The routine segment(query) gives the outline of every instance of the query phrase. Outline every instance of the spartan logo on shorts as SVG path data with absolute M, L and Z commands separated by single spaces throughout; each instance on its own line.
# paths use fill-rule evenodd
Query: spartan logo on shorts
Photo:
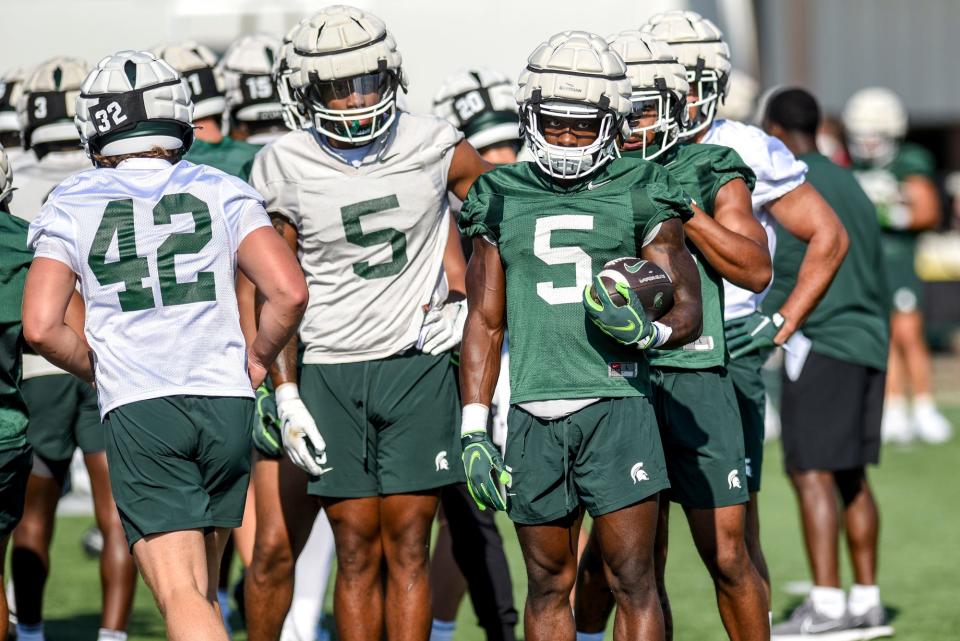
M 738 470 L 734 469 L 729 472 L 727 476 L 728 485 L 728 489 L 732 490 L 741 488 L 741 482 L 738 475 Z
M 650 479 L 646 471 L 642 469 L 643 467 L 643 462 L 638 462 L 632 466 L 630 473 L 631 478 L 633 479 L 633 483 L 636 484 L 641 481 L 646 481 Z
M 447 451 L 441 451 L 436 455 L 435 460 L 435 469 L 437 472 L 449 470 L 449 464 L 447 460 Z

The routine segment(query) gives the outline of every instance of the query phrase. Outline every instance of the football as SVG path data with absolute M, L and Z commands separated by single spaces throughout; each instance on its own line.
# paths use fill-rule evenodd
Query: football
M 649 319 L 656 320 L 663 316 L 673 306 L 674 286 L 669 276 L 655 263 L 636 257 L 623 257 L 606 262 L 599 275 L 612 301 L 619 306 L 626 302 L 614 286 L 621 281 L 636 293 Z M 591 285 L 591 295 L 595 302 L 599 302 L 597 295 Z

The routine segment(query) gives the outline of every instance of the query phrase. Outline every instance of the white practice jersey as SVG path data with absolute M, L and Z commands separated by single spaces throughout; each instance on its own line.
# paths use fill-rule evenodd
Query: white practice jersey
M 174 165 L 160 159 L 129 159 L 115 169 L 97 169 L 79 173 L 58 186 L 30 227 L 28 242 L 37 257 L 51 258 L 66 264 L 78 275 L 86 308 L 85 333 L 95 356 L 95 373 L 101 416 L 105 416 L 111 409 L 135 401 L 174 395 L 229 396 L 254 396 L 247 371 L 246 347 L 240 326 L 235 287 L 237 249 L 248 233 L 270 224 L 259 195 L 245 183 L 214 168 L 182 161 Z
M 756 127 L 724 119 L 718 119 L 700 142 L 726 146 L 735 150 L 756 175 L 756 184 L 752 194 L 753 212 L 766 231 L 770 256 L 774 255 L 776 244 L 774 220 L 767 210 L 766 205 L 795 189 L 804 182 L 808 166 L 793 155 L 780 140 L 768 135 Z M 725 321 L 743 317 L 755 312 L 765 297 L 769 288 L 758 294 L 724 281 L 725 308 L 724 313 Z
M 48 196 L 62 182 L 72 174 L 91 169 L 91 163 L 83 150 L 51 152 L 38 161 L 33 151 L 22 152 L 14 166 L 14 191 L 10 206 L 11 213 L 29 222 L 36 218 Z M 31 353 L 23 353 L 23 378 L 28 379 L 48 375 L 60 375 L 68 373 L 49 362 L 41 356 Z
M 330 148 L 313 129 L 291 132 L 258 153 L 251 174 L 251 183 L 265 196 L 267 212 L 287 218 L 299 229 L 300 258 L 309 288 L 309 304 L 300 328 L 300 336 L 306 347 L 304 363 L 338 363 L 383 359 L 415 345 L 432 294 L 442 275 L 442 260 L 449 231 L 447 183 L 454 147 L 464 136 L 445 120 L 428 116 L 413 115 L 400 111 L 391 130 L 363 149 L 344 152 Z

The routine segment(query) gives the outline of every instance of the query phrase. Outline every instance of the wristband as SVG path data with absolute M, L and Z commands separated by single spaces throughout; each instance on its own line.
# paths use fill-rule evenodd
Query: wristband
M 490 410 L 488 406 L 478 403 L 466 404 L 462 409 L 461 436 L 465 436 L 471 433 L 475 433 L 481 431 L 485 433 L 488 422 Z
M 276 402 L 278 406 L 288 400 L 296 400 L 300 399 L 298 387 L 297 383 L 285 383 L 276 387 L 274 394 Z
M 672 335 L 672 328 L 658 321 L 654 321 L 652 324 L 655 331 L 655 337 L 651 347 L 656 348 L 662 346 L 669 340 Z

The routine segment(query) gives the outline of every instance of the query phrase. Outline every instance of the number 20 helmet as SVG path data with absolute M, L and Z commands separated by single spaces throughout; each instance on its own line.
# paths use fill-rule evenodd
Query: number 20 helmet
M 632 90 L 633 114 L 627 119 L 631 124 L 631 138 L 623 145 L 623 149 L 640 149 L 644 159 L 656 158 L 678 142 L 683 128 L 686 124 L 686 97 L 689 89 L 684 66 L 679 63 L 668 45 L 651 34 L 641 32 L 637 30 L 626 30 L 608 38 L 611 48 L 623 58 Z M 655 111 L 656 119 L 652 124 L 641 126 L 635 123 L 650 109 Z M 650 141 L 647 136 L 653 133 Z
M 354 144 L 364 144 L 387 132 L 397 116 L 397 91 L 406 87 L 401 67 L 402 59 L 392 35 L 381 20 L 373 14 L 349 6 L 335 5 L 326 8 L 307 19 L 291 34 L 291 46 L 285 59 L 290 70 L 289 83 L 294 92 L 294 96 L 319 132 L 332 139 Z M 345 102 L 346 106 L 330 106 L 335 101 Z M 368 94 L 376 97 L 367 100 Z
M 625 63 L 600 36 L 585 31 L 567 31 L 556 34 L 538 47 L 529 57 L 525 68 L 520 77 L 516 97 L 521 113 L 521 127 L 538 166 L 551 177 L 568 180 L 591 175 L 607 162 L 618 156 L 617 136 L 627 137 L 631 133 L 625 117 L 632 111 L 630 83 L 627 79 Z M 599 134 L 593 142 L 583 147 L 566 147 L 548 143 L 543 134 L 544 121 L 551 118 L 570 120 L 599 120 Z
M 505 143 L 513 143 L 519 147 L 520 138 L 517 107 L 514 97 L 514 85 L 504 74 L 491 69 L 481 69 L 461 71 L 448 77 L 433 100 L 433 114 L 446 119 L 463 132 L 470 144 L 477 149 Z
M 147 52 L 121 51 L 100 61 L 95 69 L 87 76 L 76 102 L 76 128 L 89 158 L 96 154 L 108 156 L 147 152 L 154 148 L 188 150 L 194 139 L 191 91 L 185 79 L 166 62 Z

